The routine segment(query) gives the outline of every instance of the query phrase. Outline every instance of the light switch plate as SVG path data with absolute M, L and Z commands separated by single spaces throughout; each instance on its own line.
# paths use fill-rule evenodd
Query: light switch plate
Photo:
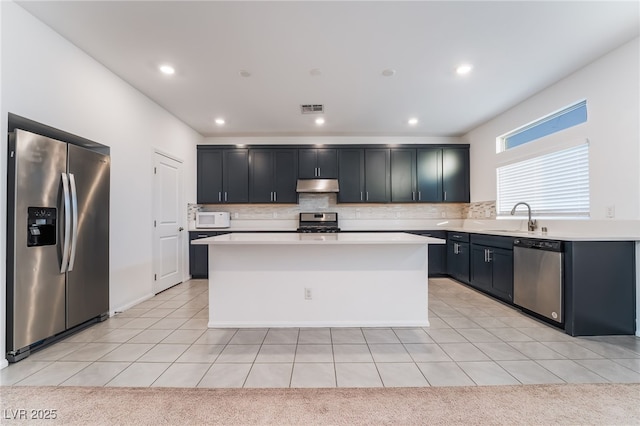
M 615 206 L 613 205 L 611 205 L 606 207 L 606 217 L 609 218 L 614 218 L 615 216 Z

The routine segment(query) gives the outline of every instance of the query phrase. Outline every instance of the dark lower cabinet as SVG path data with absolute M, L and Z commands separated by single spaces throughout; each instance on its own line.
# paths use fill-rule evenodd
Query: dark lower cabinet
M 471 244 L 471 259 L 470 284 L 475 287 L 503 300 L 513 302 L 513 250 L 480 245 L 476 244 Z
M 446 262 L 447 252 L 447 248 L 446 244 L 432 244 L 428 246 L 428 277 L 438 277 L 447 275 L 447 266 Z M 412 234 L 442 239 L 446 241 L 447 235 L 447 231 L 435 231 L 408 231 Z
M 468 241 L 469 235 L 465 233 L 459 233 L 449 232 L 447 238 L 447 250 L 446 254 L 447 270 L 448 275 L 468 285 L 470 277 L 470 246 Z
M 513 237 L 507 237 L 477 234 L 472 234 L 470 238 L 471 245 L 470 268 L 470 285 L 500 299 L 509 302 L 513 302 Z
M 635 254 L 635 241 L 575 241 L 565 243 L 564 273 L 565 283 L 565 332 L 573 336 L 604 335 L 633 335 L 636 330 L 636 293 L 635 273 L 636 269 Z
M 208 231 L 189 231 L 189 238 L 190 243 L 189 248 L 189 271 L 192 278 L 208 278 L 208 245 L 192 245 L 191 241 L 202 238 L 205 238 L 224 234 L 228 232 Z

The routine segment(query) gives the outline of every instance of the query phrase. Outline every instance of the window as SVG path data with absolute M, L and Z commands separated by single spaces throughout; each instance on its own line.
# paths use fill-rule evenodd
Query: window
M 585 122 L 587 121 L 587 106 L 585 100 L 572 105 L 557 112 L 549 115 L 523 127 L 506 134 L 498 138 L 498 153 L 524 144 Z
M 497 168 L 497 216 L 509 216 L 512 208 L 517 203 L 523 201 L 530 204 L 533 214 L 537 217 L 588 217 L 590 213 L 589 178 L 589 143 L 583 143 L 577 146 L 538 156 Z

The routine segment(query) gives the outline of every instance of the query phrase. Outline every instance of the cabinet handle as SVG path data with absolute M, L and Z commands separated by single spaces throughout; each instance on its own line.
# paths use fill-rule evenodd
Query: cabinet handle
M 486 264 L 487 260 L 487 251 L 488 250 L 484 249 L 484 261 Z
M 421 199 L 421 191 L 418 191 L 418 201 L 422 200 Z
M 274 202 L 277 202 L 277 192 L 275 191 L 272 193 L 274 194 L 273 199 Z
M 209 235 L 203 234 L 198 234 L 197 237 L 200 238 L 204 238 L 209 237 Z
M 459 245 L 458 243 L 454 243 L 454 254 L 459 254 Z
M 369 200 L 368 191 L 366 191 L 366 201 L 368 201 Z
M 448 200 L 447 199 L 447 193 L 448 192 L 444 191 L 444 201 Z
M 218 193 L 219 197 L 218 195 L 218 201 L 221 202 L 222 200 L 222 193 L 220 192 Z
M 360 195 L 360 201 L 363 201 L 363 193 L 361 190 Z
M 412 191 L 412 201 L 415 201 L 415 192 Z
M 492 262 L 491 254 L 492 254 L 491 250 L 487 249 L 487 262 Z
M 317 169 L 317 177 L 320 177 L 321 175 L 321 169 L 319 166 Z
M 228 194 L 225 190 L 224 195 L 224 201 L 227 202 L 228 198 Z

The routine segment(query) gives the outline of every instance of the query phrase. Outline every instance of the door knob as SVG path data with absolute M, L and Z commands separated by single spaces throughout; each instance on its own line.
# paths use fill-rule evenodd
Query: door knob
M 179 227 L 178 231 L 182 231 L 185 229 L 183 227 Z

